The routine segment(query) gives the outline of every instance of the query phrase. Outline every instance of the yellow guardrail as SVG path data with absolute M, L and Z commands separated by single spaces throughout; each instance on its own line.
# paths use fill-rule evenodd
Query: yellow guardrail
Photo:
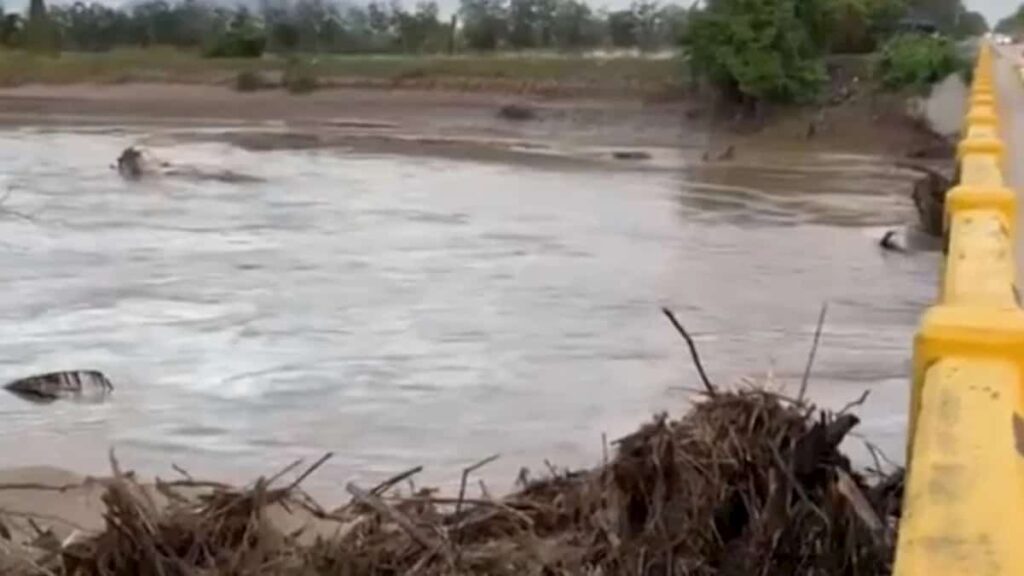
M 1014 244 L 1016 215 L 1015 195 L 1006 185 L 1002 174 L 1006 157 L 996 91 L 992 48 L 985 44 L 981 50 L 975 70 L 965 128 L 958 149 L 960 183 L 946 195 L 946 219 L 948 246 L 943 272 L 940 302 L 925 313 L 916 340 L 908 435 L 908 476 L 894 572 L 897 576 L 1024 576 L 1024 415 L 1024 388 L 1024 313 L 1020 309 L 1015 288 Z

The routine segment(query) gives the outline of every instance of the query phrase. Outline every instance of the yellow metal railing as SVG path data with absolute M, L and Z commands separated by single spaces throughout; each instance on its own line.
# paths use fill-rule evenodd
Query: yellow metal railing
M 916 341 L 908 436 L 908 476 L 894 572 L 898 576 L 971 576 L 1024 575 L 1024 388 L 1024 313 L 1020 309 L 1015 289 L 1014 239 L 1016 218 L 1015 196 L 1004 182 L 1003 169 L 1006 156 L 996 92 L 992 48 L 983 45 L 977 62 L 963 137 L 958 149 L 960 182 L 946 197 L 948 250 L 944 266 L 940 302 L 925 313 Z

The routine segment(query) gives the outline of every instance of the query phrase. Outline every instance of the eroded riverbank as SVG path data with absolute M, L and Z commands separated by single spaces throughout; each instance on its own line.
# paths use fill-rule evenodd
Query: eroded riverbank
M 287 148 L 345 144 L 336 138 L 359 137 L 349 145 L 372 147 L 368 151 L 419 153 L 448 141 L 473 140 L 471 144 L 455 150 L 463 154 L 489 143 L 488 148 L 508 149 L 517 143 L 532 146 L 576 146 L 672 149 L 699 159 L 705 151 L 716 155 L 731 144 L 743 149 L 901 156 L 934 144 L 934 137 L 905 116 L 903 100 L 866 94 L 835 107 L 782 111 L 760 130 L 719 118 L 721 111 L 715 101 L 694 98 L 655 103 L 636 98 L 546 98 L 516 94 L 372 89 L 326 90 L 296 97 L 280 91 L 239 93 L 224 87 L 201 85 L 150 84 L 100 85 L 79 84 L 59 86 L 30 85 L 0 89 L 0 124 L 11 126 L 93 126 L 113 128 L 142 125 L 187 128 L 262 129 L 299 133 L 305 140 L 266 140 L 262 146 Z M 534 116 L 526 121 L 510 121 L 499 116 L 500 107 L 512 103 L 528 107 Z M 807 137 L 810 124 L 815 125 L 813 138 Z M 440 156 L 453 155 L 442 147 Z M 410 146 L 409 135 L 419 139 Z M 309 141 L 320 136 L 327 142 Z

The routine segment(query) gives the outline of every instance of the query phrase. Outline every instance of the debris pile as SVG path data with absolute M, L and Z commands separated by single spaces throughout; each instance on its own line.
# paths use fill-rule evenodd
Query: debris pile
M 113 462 L 113 477 L 105 482 L 105 529 L 64 542 L 32 562 L 23 573 L 92 576 L 152 575 L 191 576 L 222 574 L 249 575 L 583 575 L 889 575 L 902 490 L 902 473 L 856 473 L 837 447 L 858 421 L 849 413 L 832 414 L 764 389 L 710 390 L 678 421 L 663 415 L 613 444 L 616 453 L 597 469 L 577 472 L 555 470 L 543 479 L 522 478 L 518 491 L 501 499 L 490 496 L 484 484 L 470 497 L 466 479 L 475 471 L 467 468 L 458 496 L 446 498 L 411 484 L 414 469 L 369 490 L 349 483 L 350 503 L 329 513 L 301 491 L 300 482 L 319 466 L 320 460 L 289 484 L 276 488 L 282 473 L 243 489 L 188 480 L 143 487 Z M 279 529 L 267 516 L 271 506 L 301 509 L 337 528 L 313 539 Z M 0 529 L 0 555 L 9 548 L 10 532 Z

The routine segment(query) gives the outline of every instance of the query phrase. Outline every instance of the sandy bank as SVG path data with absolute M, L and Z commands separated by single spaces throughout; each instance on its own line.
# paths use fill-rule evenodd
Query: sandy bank
M 15 535 L 14 540 L 19 540 L 18 536 L 33 535 L 35 530 L 30 523 L 29 518 L 39 527 L 51 531 L 59 540 L 65 540 L 77 531 L 84 533 L 101 531 L 104 526 L 104 513 L 107 509 L 102 499 L 110 478 L 87 477 L 57 467 L 36 466 L 12 468 L 0 470 L 0 514 L 5 524 Z M 327 535 L 338 528 L 338 523 L 326 523 L 316 520 L 306 510 L 274 506 L 268 512 L 270 520 L 285 534 L 301 529 L 312 539 L 318 534 Z M 150 496 L 161 506 L 167 499 L 150 485 Z

